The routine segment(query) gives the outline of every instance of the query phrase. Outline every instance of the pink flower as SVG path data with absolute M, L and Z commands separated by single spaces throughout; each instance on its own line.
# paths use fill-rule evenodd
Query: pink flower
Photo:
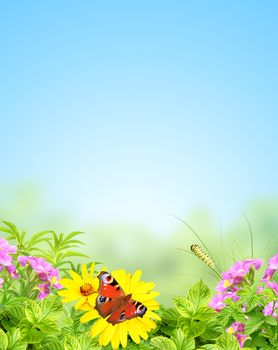
M 31 267 L 36 273 L 38 277 L 41 281 L 49 281 L 49 280 L 52 276 L 54 272 L 54 269 L 52 265 L 43 258 L 39 258 L 31 256 L 20 256 L 19 255 L 18 260 L 22 266 L 26 266 L 27 262 L 29 263 Z
M 38 277 L 41 281 L 47 281 L 48 279 L 48 275 L 51 275 L 54 269 L 50 263 L 49 263 L 43 258 L 30 257 L 29 261 L 30 265 L 34 270 L 37 273 Z
M 225 295 L 221 294 L 216 294 L 211 300 L 208 305 L 212 308 L 218 312 L 222 310 L 226 305 L 224 302 L 225 298 L 226 298 Z
M 12 263 L 11 265 L 6 267 L 6 269 L 11 277 L 15 279 L 18 279 L 20 277 L 16 270 L 16 268 Z
M 245 304 L 243 305 L 241 310 L 242 310 L 243 313 L 245 313 L 247 309 L 247 303 L 243 303 Z M 246 317 L 248 317 L 247 315 Z
M 268 303 L 265 307 L 262 312 L 264 316 L 269 316 L 271 315 L 275 317 L 276 319 L 277 317 L 276 310 L 278 307 L 278 301 L 274 303 L 274 301 L 272 301 Z
M 4 281 L 0 276 L 0 287 L 1 289 Z
M 260 269 L 263 263 L 263 260 L 261 259 L 249 259 L 244 261 L 246 265 L 249 265 L 249 269 L 253 266 L 255 269 L 256 270 Z
M 272 289 L 273 289 L 277 296 L 278 296 L 278 284 L 274 281 L 270 282 L 272 281 L 268 281 L 266 284 L 268 285 L 266 286 Z
M 17 259 L 21 266 L 25 267 L 27 263 L 28 261 L 29 263 L 29 259 L 30 257 L 28 256 L 18 256 L 18 257 Z
M 40 291 L 37 297 L 37 298 L 41 300 L 45 298 L 49 295 L 50 291 L 50 284 L 39 284 L 38 287 L 39 291 Z
M 269 261 L 269 268 L 272 269 L 277 270 L 278 268 L 278 253 L 272 257 Z
M 16 254 L 17 250 L 17 248 L 18 247 L 9 245 L 8 241 L 2 238 L 0 238 L 0 264 L 4 266 L 8 266 L 11 265 L 12 261 L 12 256 L 11 258 L 10 254 Z
M 56 289 L 62 289 L 63 287 L 59 282 L 59 271 L 60 270 L 56 269 L 52 271 L 51 275 L 48 276 L 48 279 L 53 287 Z
M 40 280 L 44 282 L 48 282 L 45 284 L 39 284 L 39 288 L 42 288 L 42 290 L 40 294 L 39 293 L 39 298 L 43 298 L 45 292 L 49 293 L 50 291 L 50 286 L 54 287 L 56 289 L 62 289 L 63 287 L 59 282 L 59 271 L 58 269 L 54 269 L 52 265 L 43 258 L 39 258 L 32 256 L 20 256 L 19 255 L 18 260 L 22 266 L 26 266 L 27 262 L 29 263 L 31 267 L 35 272 Z
M 240 348 L 243 348 L 244 346 L 244 344 L 247 338 L 247 335 L 242 334 L 240 333 L 236 333 L 235 336 L 236 337 L 239 344 Z
M 243 323 L 238 322 L 234 322 L 230 327 L 225 330 L 230 334 L 233 334 L 236 338 L 241 348 L 244 346 L 244 342 L 246 341 L 247 336 L 241 333 L 244 332 L 245 326 Z
M 269 268 L 266 268 L 265 272 L 261 280 L 261 282 L 266 282 L 270 280 L 273 276 L 274 272 L 275 274 L 275 269 L 272 269 L 268 267 Z
M 215 289 L 219 292 L 224 292 L 229 289 L 229 288 L 233 283 L 233 277 L 229 274 L 225 272 L 221 274 L 223 275 L 221 276 L 224 278 L 220 281 Z
M 252 265 L 248 262 L 247 264 L 245 261 L 237 261 L 227 272 L 233 279 L 233 283 L 236 284 L 237 284 L 241 283 L 248 272 L 251 266 Z
M 242 323 L 238 322 L 234 322 L 230 327 L 226 329 L 227 332 L 231 334 L 238 332 L 244 332 L 245 325 Z
M 237 292 L 228 292 L 224 294 L 224 299 L 230 298 L 234 301 L 232 302 L 235 302 L 241 298 L 235 293 Z

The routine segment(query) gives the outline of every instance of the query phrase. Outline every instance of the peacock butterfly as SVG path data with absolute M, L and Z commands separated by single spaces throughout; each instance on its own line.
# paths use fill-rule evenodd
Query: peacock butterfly
M 137 317 L 143 317 L 147 310 L 147 308 L 140 302 L 136 301 L 131 298 L 131 294 L 126 295 L 118 283 L 110 273 L 102 271 L 98 276 L 99 282 L 98 296 L 97 296 L 95 308 L 103 318 L 108 318 L 105 320 L 113 325 Z

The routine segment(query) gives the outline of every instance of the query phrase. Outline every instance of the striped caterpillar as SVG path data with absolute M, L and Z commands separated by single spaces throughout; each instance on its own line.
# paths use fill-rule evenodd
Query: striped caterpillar
M 211 268 L 214 269 L 215 267 L 215 262 L 212 257 L 205 253 L 199 245 L 195 244 L 192 244 L 190 248 L 194 255 L 204 262 L 207 265 Z

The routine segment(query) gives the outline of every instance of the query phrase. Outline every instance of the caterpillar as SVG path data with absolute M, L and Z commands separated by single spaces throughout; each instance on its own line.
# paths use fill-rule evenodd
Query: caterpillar
M 207 265 L 211 268 L 214 269 L 215 267 L 215 263 L 214 259 L 204 252 L 200 246 L 196 244 L 192 244 L 190 248 L 194 255 L 204 262 Z

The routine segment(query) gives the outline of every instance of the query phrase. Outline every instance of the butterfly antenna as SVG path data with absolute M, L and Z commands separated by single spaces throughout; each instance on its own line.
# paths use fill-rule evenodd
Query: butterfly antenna
M 246 213 L 242 213 L 243 216 L 248 225 L 250 237 L 251 243 L 251 257 L 253 260 L 254 256 L 254 248 L 253 235 L 252 228 L 250 222 L 245 214 Z

